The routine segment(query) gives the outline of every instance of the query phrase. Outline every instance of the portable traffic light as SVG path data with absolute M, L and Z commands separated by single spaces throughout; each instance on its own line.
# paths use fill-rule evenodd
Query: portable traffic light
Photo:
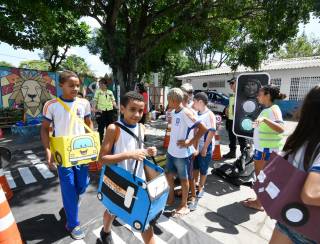
M 257 97 L 259 90 L 261 87 L 269 84 L 270 78 L 269 74 L 265 73 L 249 73 L 245 74 L 240 74 L 237 78 L 236 84 L 235 105 L 235 110 L 233 125 L 233 131 L 235 135 L 242 137 L 253 138 L 253 123 L 257 118 L 262 110 L 261 106 L 258 102 Z

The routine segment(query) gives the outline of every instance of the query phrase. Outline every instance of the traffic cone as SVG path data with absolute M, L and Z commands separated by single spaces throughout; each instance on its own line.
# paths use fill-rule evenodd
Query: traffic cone
M 0 243 L 3 244 L 7 243 L 10 244 L 21 244 L 23 243 L 17 226 L 14 218 L 12 214 L 11 210 L 1 186 L 0 187 Z
M 96 172 L 101 170 L 102 166 L 100 163 L 96 162 L 92 162 L 90 163 L 89 164 L 89 171 L 92 172 Z
M 221 155 L 220 142 L 221 138 L 219 134 L 217 133 L 219 132 L 216 132 L 215 139 L 215 146 L 212 156 L 212 160 L 218 161 L 222 159 Z
M 166 129 L 166 131 L 163 143 L 163 148 L 167 149 L 169 145 L 170 139 L 171 127 L 168 125 Z
M 0 185 L 5 193 L 7 199 L 9 200 L 13 197 L 13 193 L 10 188 L 8 183 L 4 174 L 4 172 L 2 168 L 0 168 Z

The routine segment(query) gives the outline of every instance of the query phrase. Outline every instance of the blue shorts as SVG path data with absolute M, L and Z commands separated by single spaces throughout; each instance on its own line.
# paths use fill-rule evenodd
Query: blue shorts
M 212 154 L 212 150 L 208 150 L 206 156 L 204 157 L 203 158 L 200 154 L 195 157 L 193 165 L 194 170 L 199 170 L 201 175 L 207 175 L 207 173 L 209 166 L 210 161 L 211 163 Z
M 192 179 L 192 155 L 186 158 L 178 158 L 174 157 L 168 153 L 167 152 L 167 157 L 166 172 L 168 173 L 172 173 L 177 174 L 177 176 L 181 179 Z
M 261 160 L 268 161 L 270 158 L 270 154 L 271 156 L 270 150 L 269 148 L 265 148 L 263 151 L 263 152 L 256 150 L 254 150 L 254 160 Z
M 311 244 L 315 244 L 318 243 L 314 241 L 306 238 L 304 235 L 298 233 L 293 230 L 292 230 L 286 226 L 278 222 L 276 224 L 276 228 L 283 234 L 287 236 L 293 243 L 300 243 Z

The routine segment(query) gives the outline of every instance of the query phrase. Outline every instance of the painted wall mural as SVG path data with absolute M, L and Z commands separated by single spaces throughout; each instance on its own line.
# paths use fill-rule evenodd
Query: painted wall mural
M 1 96 L 0 106 L 3 108 L 12 107 L 10 108 L 15 108 L 23 105 L 26 115 L 33 118 L 41 116 L 42 108 L 44 103 L 48 100 L 56 96 L 57 92 L 56 88 L 58 81 L 58 74 L 53 72 L 48 72 L 25 69 L 2 67 L 0 67 L 0 74 Z

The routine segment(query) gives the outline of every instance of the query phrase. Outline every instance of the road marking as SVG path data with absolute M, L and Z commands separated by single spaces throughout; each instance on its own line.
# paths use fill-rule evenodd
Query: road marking
M 144 243 L 143 239 L 142 238 L 141 233 L 132 228 L 130 225 L 126 224 L 125 224 L 118 218 L 117 217 L 117 221 L 120 223 L 134 234 L 134 236 L 138 239 L 143 243 Z M 164 241 L 156 235 L 154 233 L 155 242 L 158 244 L 165 244 L 168 243 Z
M 161 226 L 163 228 L 167 231 L 174 235 L 175 237 L 179 239 L 185 235 L 185 234 L 189 231 L 174 221 L 168 218 L 163 215 L 161 215 L 159 219 L 157 221 L 157 225 Z
M 46 165 L 42 163 L 43 164 L 36 164 L 35 166 L 41 174 L 45 179 L 55 177 L 55 175 L 50 171 Z
M 29 161 L 33 164 L 33 165 L 41 163 L 41 159 L 39 157 L 38 159 L 33 159 Z
M 27 158 L 32 160 L 39 159 L 40 159 L 37 155 L 33 154 L 29 154 L 28 156 L 27 154 Z
M 37 181 L 32 174 L 32 173 L 28 167 L 21 167 L 23 168 L 18 168 L 18 170 L 25 184 L 28 184 L 33 183 Z
M 70 243 L 71 244 L 85 244 L 87 243 L 83 240 L 76 240 Z
M 16 188 L 16 184 L 14 180 L 10 171 L 5 171 L 4 174 L 6 178 L 9 185 L 10 189 Z
M 26 154 L 32 154 L 34 152 L 31 150 L 27 150 L 23 152 Z
M 126 244 L 115 232 L 111 231 L 112 235 L 113 242 L 116 244 Z M 93 231 L 94 235 L 98 238 L 100 238 L 100 230 L 101 230 L 103 226 L 100 226 L 100 227 L 94 230 Z

